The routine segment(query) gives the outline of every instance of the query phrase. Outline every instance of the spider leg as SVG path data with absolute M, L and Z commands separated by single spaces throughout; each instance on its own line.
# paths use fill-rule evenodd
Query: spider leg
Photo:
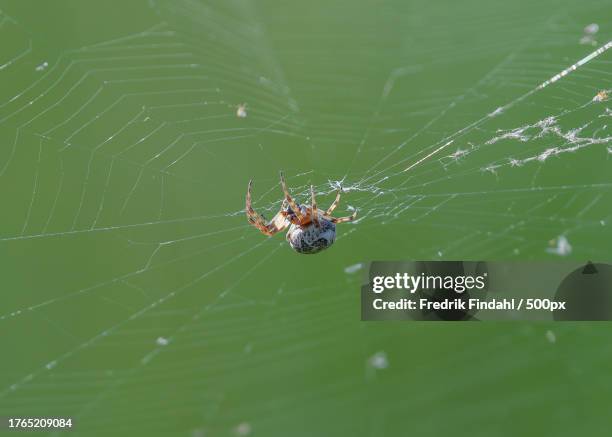
M 336 197 L 334 201 L 331 205 L 326 211 L 325 214 L 329 216 L 335 209 L 338 206 L 340 199 L 342 191 L 342 189 L 340 188 L 337 193 Z
M 282 215 L 288 220 L 290 224 L 301 225 L 300 221 L 295 214 L 292 214 L 288 211 L 287 210 L 289 205 L 286 199 L 283 199 L 283 200 L 281 207 L 281 211 L 276 215 Z
M 319 226 L 319 222 L 318 211 L 316 202 L 315 198 L 315 194 L 313 185 L 311 185 L 311 201 L 312 219 L 314 223 L 317 227 Z
M 252 191 L 252 180 L 250 180 L 248 186 L 246 201 L 246 213 L 249 223 L 256 227 L 264 234 L 270 236 L 288 227 L 289 221 L 287 217 L 288 213 L 281 206 L 281 210 L 274 216 L 270 222 L 266 223 L 265 219 L 252 208 L 251 189 Z
M 349 222 L 355 219 L 357 215 L 357 210 L 355 210 L 350 216 L 338 218 L 333 217 L 329 217 L 329 221 L 330 221 L 335 224 L 346 223 L 344 222 Z
M 293 198 L 291 196 L 288 191 L 283 172 L 281 170 L 280 175 L 281 186 L 285 196 L 285 198 L 294 213 L 301 222 L 303 218 L 300 209 Z

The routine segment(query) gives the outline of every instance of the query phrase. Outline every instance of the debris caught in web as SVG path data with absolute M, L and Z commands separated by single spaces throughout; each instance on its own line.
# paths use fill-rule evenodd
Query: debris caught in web
M 383 351 L 379 351 L 372 355 L 368 360 L 368 364 L 372 369 L 381 370 L 388 368 L 389 364 L 387 354 Z
M 363 264 L 362 263 L 358 263 L 346 267 L 344 270 L 344 272 L 348 274 L 352 274 L 355 273 L 363 268 Z
M 238 425 L 234 428 L 234 434 L 241 437 L 250 435 L 252 431 L 252 429 L 251 425 L 247 422 L 243 422 Z
M 247 104 L 245 103 L 238 105 L 236 112 L 236 116 L 239 118 L 246 118 L 248 114 L 247 113 Z
M 170 342 L 170 340 L 164 337 L 158 337 L 156 340 L 156 344 L 160 346 L 165 346 L 169 344 Z
M 580 44 L 596 46 L 597 45 L 597 41 L 595 37 L 599 30 L 599 25 L 595 23 L 588 24 L 583 30 L 583 35 L 580 40 Z
M 608 100 L 609 96 L 609 90 L 601 90 L 593 97 L 592 101 L 595 102 L 602 102 Z
M 572 253 L 572 247 L 567 238 L 563 234 L 556 239 L 551 240 L 549 243 L 551 247 L 547 247 L 546 252 L 548 253 L 561 256 L 566 256 Z

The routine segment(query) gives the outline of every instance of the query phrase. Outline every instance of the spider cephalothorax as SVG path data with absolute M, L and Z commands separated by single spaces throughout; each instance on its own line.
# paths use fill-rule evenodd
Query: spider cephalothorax
M 266 235 L 272 235 L 289 227 L 286 238 L 291 247 L 299 253 L 308 254 L 314 254 L 329 247 L 334 243 L 336 235 L 336 224 L 351 221 L 356 217 L 356 210 L 351 216 L 339 218 L 332 217 L 331 214 L 340 201 L 341 190 L 339 190 L 332 205 L 324 212 L 318 210 L 313 186 L 311 184 L 311 205 L 299 205 L 291 196 L 288 191 L 282 171 L 280 175 L 282 189 L 285 196 L 280 211 L 268 222 L 259 214 L 252 209 L 251 201 L 252 179 L 249 183 L 246 198 L 246 212 L 248 221 Z

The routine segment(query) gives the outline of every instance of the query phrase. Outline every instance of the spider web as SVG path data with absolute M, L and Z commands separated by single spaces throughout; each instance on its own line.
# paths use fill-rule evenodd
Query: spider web
M 402 366 L 439 380 L 439 384 L 414 383 L 427 396 L 407 402 L 415 414 L 436 402 L 449 384 L 460 390 L 476 378 L 470 366 L 474 357 L 520 377 L 521 363 L 509 368 L 507 346 L 521 342 L 537 362 L 549 357 L 540 350 L 541 328 L 503 328 L 474 333 L 454 358 L 464 377 L 460 384 L 438 376 L 441 364 L 424 368 L 426 361 L 442 357 L 426 344 L 460 337 L 440 327 L 427 335 L 413 327 L 364 328 L 358 321 L 358 293 L 362 263 L 374 259 L 533 259 L 569 256 L 578 259 L 609 260 L 612 174 L 611 116 L 606 91 L 612 95 L 609 5 L 598 1 L 578 6 L 545 1 L 526 15 L 519 5 L 440 4 L 426 8 L 395 2 L 368 6 L 346 21 L 351 3 L 288 5 L 235 1 L 213 4 L 182 0 L 119 5 L 112 11 L 77 8 L 83 16 L 73 34 L 46 27 L 23 11 L 1 10 L 0 90 L 0 221 L 4 292 L 0 316 L 4 351 L 0 388 L 1 415 L 73 416 L 82 432 L 178 432 L 189 435 L 275 435 L 291 428 L 291 435 L 382 435 L 404 427 L 393 414 L 400 411 L 393 383 L 403 377 Z M 340 226 L 337 245 L 315 258 L 293 255 L 282 237 L 265 238 L 246 223 L 243 208 L 247 179 L 254 177 L 254 208 L 271 218 L 281 204 L 277 173 L 283 168 L 296 198 L 306 200 L 312 183 L 323 207 L 341 186 L 345 192 L 336 216 L 359 209 L 358 221 Z M 414 366 L 402 350 L 406 337 L 421 354 Z M 568 433 L 570 416 L 551 425 Z M 589 331 L 594 351 L 606 339 Z M 599 32 L 583 35 L 584 26 L 598 22 Z M 606 357 L 594 352 L 589 366 L 597 367 Z M 472 415 L 463 415 L 452 426 L 468 423 Z M 578 375 L 585 367 L 564 361 Z M 548 330 L 544 339 L 553 344 L 557 337 Z M 436 431 L 449 431 L 452 425 L 439 423 Z M 369 418 L 353 419 L 362 408 Z M 496 378 L 491 369 L 478 377 Z M 246 103 L 246 118 L 236 111 Z M 423 421 L 413 429 L 429 430 Z

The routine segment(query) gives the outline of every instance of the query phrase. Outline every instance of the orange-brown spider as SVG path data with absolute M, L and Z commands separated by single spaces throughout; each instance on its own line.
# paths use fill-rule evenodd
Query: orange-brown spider
M 329 247 L 334 243 L 336 235 L 336 224 L 352 221 L 357 215 L 356 209 L 351 216 L 337 218 L 330 215 L 338 205 L 342 190 L 338 190 L 335 200 L 325 212 L 318 210 L 315 198 L 314 188 L 311 184 L 311 205 L 300 205 L 290 195 L 282 172 L 280 172 L 280 181 L 284 196 L 280 210 L 269 222 L 265 221 L 264 217 L 253 210 L 251 196 L 252 180 L 249 181 L 246 199 L 246 214 L 249 222 L 257 228 L 264 234 L 271 236 L 289 227 L 286 238 L 291 247 L 299 253 L 308 254 L 314 254 Z

